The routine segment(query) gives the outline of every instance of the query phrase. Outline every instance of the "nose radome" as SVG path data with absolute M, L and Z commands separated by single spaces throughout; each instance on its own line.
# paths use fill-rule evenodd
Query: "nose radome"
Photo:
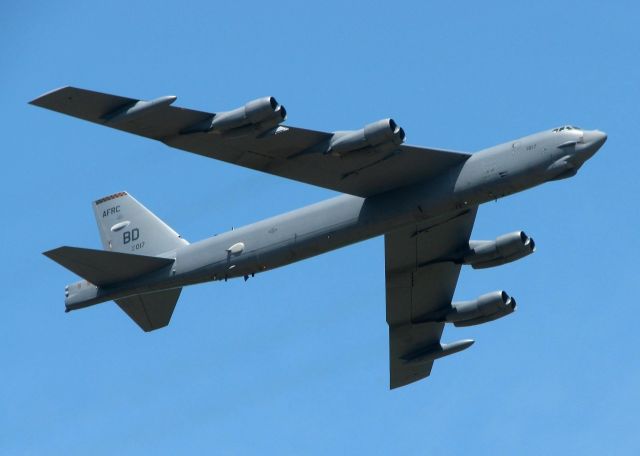
M 592 131 L 585 132 L 583 140 L 591 149 L 597 150 L 606 142 L 607 138 L 607 134 L 601 131 L 597 130 L 590 130 Z

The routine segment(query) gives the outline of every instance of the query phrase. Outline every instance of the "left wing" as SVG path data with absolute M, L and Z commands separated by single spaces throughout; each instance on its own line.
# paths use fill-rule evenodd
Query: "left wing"
M 467 248 L 477 211 L 474 207 L 438 220 L 432 220 L 397 230 L 385 235 L 385 251 L 387 318 L 389 329 L 390 385 L 391 389 L 403 386 L 429 376 L 434 360 L 448 352 L 452 353 L 468 347 L 473 341 L 461 341 L 447 346 L 439 343 L 445 323 L 428 317 L 449 306 L 453 297 L 461 266 L 450 261 L 439 261 Z
M 150 101 L 145 101 L 66 86 L 48 93 L 32 101 L 31 104 L 120 130 L 154 139 L 176 148 L 241 166 L 345 193 L 365 197 L 422 181 L 427 181 L 469 158 L 469 154 L 438 149 L 411 146 L 389 142 L 373 147 L 363 143 L 347 153 L 329 154 L 332 144 L 344 149 L 344 141 L 338 146 L 334 140 L 344 138 L 344 133 L 355 133 L 356 138 L 361 131 L 329 133 L 279 125 L 285 112 L 279 104 L 273 109 L 280 114 L 280 119 L 237 127 L 246 114 L 242 109 L 217 114 L 171 106 L 177 97 L 169 96 Z M 231 129 L 219 131 L 211 127 L 216 122 Z

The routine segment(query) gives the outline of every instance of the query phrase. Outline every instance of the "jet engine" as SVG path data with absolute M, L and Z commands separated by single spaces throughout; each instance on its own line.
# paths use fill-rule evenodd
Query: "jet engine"
M 471 326 L 495 320 L 511 313 L 516 309 L 516 301 L 504 291 L 496 291 L 494 292 L 485 294 L 472 301 L 452 302 L 451 309 L 445 316 L 445 321 L 453 323 L 456 327 Z
M 330 142 L 328 152 L 335 156 L 342 156 L 352 152 L 371 147 L 382 148 L 386 147 L 393 148 L 403 143 L 405 138 L 404 130 L 398 126 L 394 120 L 389 118 L 372 123 L 359 130 L 335 132 Z
M 267 128 L 274 127 L 282 122 L 286 117 L 286 111 L 284 107 L 278 103 L 274 97 L 265 97 L 248 102 L 242 107 L 230 111 L 218 113 L 213 117 L 209 126 L 208 131 L 213 132 L 226 132 L 247 127 L 258 127 Z
M 534 240 L 522 231 L 517 231 L 499 236 L 495 241 L 470 241 L 469 244 L 470 249 L 463 255 L 462 264 L 466 264 L 470 265 L 475 269 L 487 268 L 502 265 L 522 258 L 534 252 L 535 250 L 535 244 Z

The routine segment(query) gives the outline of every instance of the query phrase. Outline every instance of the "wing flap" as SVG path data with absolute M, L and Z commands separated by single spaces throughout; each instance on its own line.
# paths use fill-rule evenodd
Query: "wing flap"
M 164 142 L 169 146 L 270 174 L 358 196 L 366 197 L 423 181 L 428 181 L 470 158 L 468 154 L 439 149 L 402 145 L 392 152 L 382 152 L 372 149 L 368 152 L 351 156 L 338 157 L 320 152 L 301 153 L 330 138 L 330 133 L 319 132 L 283 126 L 280 133 L 258 138 L 250 137 L 227 139 L 201 133 L 193 135 L 168 137 Z

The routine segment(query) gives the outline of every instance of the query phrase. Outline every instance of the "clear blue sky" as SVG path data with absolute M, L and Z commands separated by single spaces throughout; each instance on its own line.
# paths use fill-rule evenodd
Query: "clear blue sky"
M 0 454 L 399 454 L 640 454 L 640 367 L 638 325 L 639 188 L 637 139 L 640 98 L 639 2 L 538 1 L 524 7 L 518 2 L 218 2 L 116 1 L 9 2 L 0 17 L 0 80 L 1 84 L 3 286 L 0 356 Z M 444 341 L 470 337 L 478 341 L 471 349 L 437 362 L 429 379 L 396 391 L 388 391 L 387 330 L 385 321 L 383 243 L 381 237 L 241 282 L 206 284 L 184 290 L 169 328 L 145 335 L 112 302 L 65 315 L 62 288 L 76 277 L 40 254 L 61 244 L 100 248 L 90 202 L 122 189 L 130 192 L 191 241 L 333 196 L 331 192 L 173 150 L 154 142 L 35 108 L 26 102 L 64 84 L 140 98 L 177 94 L 177 105 L 211 111 L 231 109 L 259 96 L 274 95 L 288 108 L 290 125 L 327 130 L 358 128 L 368 122 L 392 115 L 406 131 L 408 143 L 471 151 L 566 123 L 607 131 L 608 144 L 572 179 L 551 184 L 481 207 L 473 235 L 481 239 L 523 228 L 535 237 L 539 251 L 524 260 L 492 270 L 463 272 L 455 296 L 462 300 L 503 287 L 519 299 L 516 314 L 482 326 L 445 330 Z

